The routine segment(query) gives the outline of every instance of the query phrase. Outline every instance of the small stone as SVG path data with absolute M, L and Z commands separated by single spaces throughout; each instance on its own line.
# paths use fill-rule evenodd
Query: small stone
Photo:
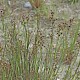
M 24 8 L 31 9 L 32 9 L 32 6 L 30 2 L 27 2 L 24 4 Z

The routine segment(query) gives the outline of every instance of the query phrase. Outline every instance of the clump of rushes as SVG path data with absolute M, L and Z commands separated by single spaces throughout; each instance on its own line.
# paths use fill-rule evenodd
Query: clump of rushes
M 17 67 L 19 69 L 18 65 L 19 65 L 20 62 L 18 61 L 19 57 L 19 52 L 18 54 L 19 49 L 18 51 L 18 45 L 17 40 L 18 42 L 17 37 L 16 25 L 16 21 L 14 16 L 12 16 L 11 19 L 11 27 L 9 31 L 9 41 L 8 48 L 12 49 L 10 51 L 10 55 L 11 59 L 10 57 L 9 61 L 11 65 L 11 67 L 8 77 L 8 79 L 18 79 L 16 78 L 18 74 L 18 72 Z M 15 72 L 14 70 L 15 68 Z M 17 56 L 18 56 L 18 57 L 17 58 Z M 15 74 L 15 75 L 14 76 L 14 74 Z M 11 77 L 11 75 L 12 75 L 12 76 Z
M 51 24 L 50 27 L 51 31 L 50 36 L 50 42 L 48 48 L 49 46 L 48 53 L 46 55 L 46 59 L 45 64 L 46 62 L 45 66 L 46 64 L 45 69 L 46 69 L 45 72 L 46 72 L 45 74 L 46 76 L 47 74 L 46 79 L 49 77 L 51 79 L 55 79 L 56 74 L 57 76 L 56 72 L 57 68 L 56 67 L 57 63 L 56 65 L 56 58 L 57 56 L 55 51 L 55 54 L 53 50 L 54 38 L 55 34 L 54 33 L 55 29 L 55 25 L 54 24 L 57 19 L 54 17 L 55 15 L 53 11 L 51 10 L 50 14 L 48 15 L 50 15 L 49 19 Z M 51 66 L 50 68 L 48 64 L 52 65 Z M 54 70 L 54 72 L 51 71 Z M 49 73 L 50 71 L 51 73 L 52 74 Z M 51 62 L 54 61 L 53 63 Z M 48 67 L 49 67 L 49 68 L 48 69 Z M 48 77 L 47 78 L 47 76 L 48 76 Z
M 31 65 L 34 63 L 31 63 L 31 59 L 32 55 L 29 53 L 29 49 L 30 39 L 30 33 L 28 29 L 29 15 L 29 13 L 27 17 L 24 13 L 22 16 L 22 22 L 21 23 L 23 27 L 24 34 L 24 38 L 25 50 L 24 55 L 23 53 L 24 63 L 23 61 L 24 67 L 23 66 L 25 74 L 24 77 L 24 79 L 28 78 L 26 79 L 31 79 L 31 75 L 32 77 L 31 72 L 32 72 Z M 34 62 L 34 57 L 33 60 Z M 34 50 L 34 52 L 35 52 L 35 51 Z M 25 70 L 26 70 L 26 71 L 25 72 Z
M 74 19 L 63 20 L 62 22 L 58 23 L 56 22 L 58 21 L 55 17 L 55 12 L 51 10 L 49 16 L 50 14 L 49 20 L 48 18 L 50 24 L 47 30 L 43 24 L 43 23 L 41 24 L 42 17 L 47 17 L 42 15 L 43 14 L 41 9 L 43 3 L 41 3 L 39 2 L 44 0 L 29 0 L 33 2 L 36 14 L 35 16 L 31 17 L 26 11 L 21 12 L 21 15 L 19 15 L 20 19 L 19 20 L 13 12 L 14 12 L 14 8 L 12 9 L 12 13 L 10 19 L 11 19 L 9 27 L 7 27 L 7 33 L 4 24 L 4 34 L 5 32 L 8 34 L 4 35 L 8 37 L 8 39 L 5 38 L 6 46 L 5 52 L 4 50 L 1 43 L 0 47 L 0 51 L 5 53 L 6 50 L 6 53 L 8 61 L 2 60 L 0 60 L 0 64 L 1 70 L 0 68 L 1 73 L 0 74 L 2 73 L 1 80 L 56 80 L 58 79 L 58 75 L 60 75 L 60 70 L 61 72 L 65 69 L 62 69 L 63 67 L 68 66 L 64 76 L 63 75 L 63 80 L 74 80 L 78 78 L 79 74 L 78 75 L 79 71 L 80 61 L 78 64 L 76 69 L 74 73 L 73 72 L 73 67 L 75 64 L 77 57 L 77 56 L 79 53 L 80 46 L 79 31 L 79 26 L 77 23 L 76 25 L 72 22 L 74 22 Z M 30 25 L 31 18 L 36 19 L 34 23 L 34 21 L 33 20 L 32 24 L 35 24 L 36 27 L 33 27 L 33 29 L 31 29 Z M 2 15 L 0 16 L 4 18 L 4 16 Z M 29 31 L 29 30 L 34 30 L 34 33 L 33 31 Z M 20 31 L 18 30 L 21 30 L 21 33 L 19 33 Z M 19 22 L 19 25 L 16 23 Z M 2 14 L 2 10 L 1 12 L 0 14 Z M 41 29 L 41 25 L 43 26 Z M 48 38 L 47 36 L 46 34 L 48 34 Z M 58 25 L 58 26 L 55 25 L 59 24 Z M 69 34 L 73 33 L 72 34 L 72 35 Z M 36 18 L 35 17 L 36 15 Z M 4 23 L 4 20 L 3 21 Z M 51 31 L 48 31 L 49 30 Z M 79 44 L 76 44 L 77 43 Z
M 23 21 L 22 22 L 23 27 L 22 25 L 23 29 L 24 41 L 23 41 L 19 39 L 19 35 L 18 30 L 19 26 L 15 26 L 17 25 L 17 20 L 14 14 L 11 18 L 11 26 L 8 33 L 9 33 L 9 42 L 8 40 L 9 44 L 8 45 L 7 44 L 8 48 L 10 48 L 10 57 L 12 58 L 9 59 L 11 66 L 10 71 L 8 77 L 9 80 L 13 79 L 17 79 L 15 80 L 19 79 L 23 78 L 21 79 L 26 79 L 27 78 L 28 80 L 29 74 L 29 69 L 28 56 L 27 57 L 28 53 L 29 39 L 30 35 L 28 30 L 26 29 L 26 25 L 27 23 L 25 19 L 24 18 L 26 17 L 22 17 Z
M 3 30 L 2 28 L 4 35 L 4 53 L 7 53 L 6 52 L 6 48 L 7 40 L 6 36 L 7 37 L 6 29 L 7 29 L 5 25 L 5 10 L 4 6 L 0 5 L 0 16 L 2 24 L 2 26 Z M 3 53 L 3 58 L 4 56 L 4 55 Z
M 13 18 L 11 19 L 11 27 L 8 29 L 8 41 L 7 41 L 6 47 L 7 46 L 6 52 L 7 51 L 7 54 L 6 55 L 8 54 L 10 59 L 9 59 L 9 63 L 11 67 L 10 67 L 9 74 L 7 74 L 8 72 L 8 71 L 3 69 L 4 71 L 2 73 L 3 74 L 3 77 L 2 77 L 3 78 L 2 80 L 8 79 L 8 80 L 11 80 L 11 79 L 17 79 L 18 76 L 19 76 L 20 73 L 20 71 L 22 71 L 21 64 L 20 64 L 20 61 L 22 62 L 21 60 L 22 60 L 22 55 L 21 55 L 21 52 L 24 49 L 20 48 L 22 44 L 20 43 L 20 41 L 17 36 L 18 36 L 18 33 L 17 33 L 16 20 L 15 17 L 13 16 Z M 6 78 L 4 77 L 4 75 L 7 75 L 8 77 L 6 77 Z M 21 68 L 21 70 L 20 69 Z M 14 71 L 14 70 L 16 70 Z M 14 75 L 14 74 L 16 74 Z M 21 44 L 21 45 L 20 45 Z M 22 49 L 22 50 L 21 49 Z M 21 50 L 21 51 L 20 51 Z M 8 52 L 9 52 L 9 53 Z M 7 62 L 6 62 L 7 63 Z M 18 69 L 18 70 L 17 70 Z M 5 78 L 5 79 L 4 78 Z
M 38 49 L 41 44 L 40 43 L 40 39 L 39 41 L 40 35 L 39 36 L 40 24 L 40 20 L 39 22 L 40 18 L 40 13 L 39 8 L 36 8 L 36 26 L 37 24 L 36 30 L 35 37 L 33 45 L 32 51 L 31 55 L 32 53 L 31 57 L 32 55 L 32 65 L 31 72 L 33 72 L 35 74 L 31 77 L 34 79 L 39 79 L 38 68 L 39 70 L 39 59 L 37 58 L 38 54 Z M 40 48 L 41 48 L 41 47 L 40 46 Z
M 51 38 L 50 45 L 50 51 L 49 49 L 50 54 L 52 54 L 52 50 L 54 42 L 54 37 L 52 36 L 55 36 L 53 32 L 54 32 L 55 26 L 55 24 L 54 24 L 57 19 L 54 17 L 54 13 L 51 9 L 50 17 L 49 17 L 51 24 L 51 29 L 50 40 Z M 56 58 L 56 52 L 54 55 L 54 61 Z

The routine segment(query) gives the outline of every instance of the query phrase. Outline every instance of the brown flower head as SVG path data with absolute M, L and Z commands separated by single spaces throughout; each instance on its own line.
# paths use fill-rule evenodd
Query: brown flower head
M 34 8 L 38 8 L 41 7 L 42 1 L 43 0 L 29 0 L 32 5 Z

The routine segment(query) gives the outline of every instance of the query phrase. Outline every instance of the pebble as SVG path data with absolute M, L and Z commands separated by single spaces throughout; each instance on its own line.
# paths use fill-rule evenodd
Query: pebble
M 30 2 L 27 2 L 24 4 L 24 8 L 31 9 L 32 9 L 32 6 Z

